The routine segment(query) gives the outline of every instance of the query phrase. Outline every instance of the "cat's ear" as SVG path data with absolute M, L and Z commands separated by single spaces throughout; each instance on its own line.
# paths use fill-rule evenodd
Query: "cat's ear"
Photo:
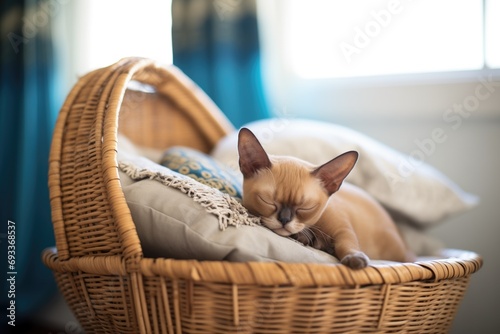
M 353 168 L 358 158 L 358 153 L 355 151 L 349 151 L 335 158 L 315 169 L 312 173 L 312 175 L 320 179 L 323 185 L 327 191 L 329 195 L 335 193 L 340 187 L 343 181 L 347 176 Z
M 239 133 L 238 138 L 239 165 L 241 171 L 245 178 L 251 177 L 260 170 L 264 168 L 271 168 L 271 162 L 267 154 L 258 140 L 250 130 L 246 128 L 242 128 Z

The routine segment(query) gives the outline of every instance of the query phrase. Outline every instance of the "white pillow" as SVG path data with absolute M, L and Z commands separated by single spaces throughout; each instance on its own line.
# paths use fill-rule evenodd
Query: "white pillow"
M 472 208 L 478 203 L 478 198 L 466 192 L 439 171 L 424 162 L 412 163 L 407 156 L 360 133 L 348 128 L 330 123 L 299 119 L 268 119 L 250 123 L 244 126 L 252 130 L 269 154 L 294 156 L 318 165 L 322 164 L 346 151 L 355 150 L 360 154 L 357 164 L 346 180 L 363 188 L 387 208 L 407 218 L 421 227 L 426 227 L 440 222 L 450 216 Z M 238 170 L 237 131 L 218 142 L 212 153 L 213 157 Z

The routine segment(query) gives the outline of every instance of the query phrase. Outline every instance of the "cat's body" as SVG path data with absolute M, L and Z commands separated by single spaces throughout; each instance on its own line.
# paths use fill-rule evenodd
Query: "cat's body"
M 365 267 L 368 263 L 368 258 L 403 262 L 414 260 L 413 255 L 409 252 L 389 214 L 370 196 L 359 188 L 347 183 L 340 187 L 343 180 L 354 166 L 358 156 L 356 152 L 348 152 L 319 167 L 314 166 L 307 162 L 292 157 L 268 156 L 254 135 L 247 129 L 241 129 L 239 137 L 238 149 L 240 156 L 240 168 L 244 176 L 243 193 L 243 205 L 251 212 L 260 216 L 264 225 L 279 235 L 293 237 L 304 243 L 328 252 L 340 259 L 343 264 L 356 269 Z

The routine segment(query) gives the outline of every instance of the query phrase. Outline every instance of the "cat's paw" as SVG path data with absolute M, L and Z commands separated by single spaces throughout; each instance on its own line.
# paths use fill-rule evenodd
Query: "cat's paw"
M 368 265 L 369 259 L 363 252 L 356 252 L 351 254 L 350 254 L 341 259 L 341 263 L 351 268 L 352 269 L 360 269 L 364 268 Z

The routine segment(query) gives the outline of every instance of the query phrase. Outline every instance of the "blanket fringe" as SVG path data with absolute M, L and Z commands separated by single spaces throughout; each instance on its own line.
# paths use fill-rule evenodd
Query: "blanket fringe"
M 260 219 L 250 214 L 242 204 L 234 198 L 218 190 L 205 185 L 191 178 L 183 176 L 172 171 L 172 174 L 167 174 L 138 167 L 132 163 L 126 162 L 119 162 L 119 169 L 136 181 L 147 179 L 154 180 L 159 182 L 164 185 L 178 190 L 185 194 L 206 209 L 206 211 L 214 215 L 218 218 L 219 228 L 223 230 L 230 226 L 238 227 L 242 225 L 255 226 L 260 224 Z

